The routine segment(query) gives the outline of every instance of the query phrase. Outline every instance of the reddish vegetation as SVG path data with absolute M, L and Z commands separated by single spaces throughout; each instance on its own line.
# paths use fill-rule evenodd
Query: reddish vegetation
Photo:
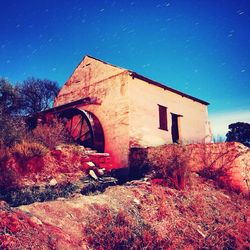
M 237 142 L 230 142 L 226 143 L 221 143 L 199 144 L 188 145 L 188 150 L 190 153 L 190 160 L 188 166 L 191 170 L 198 172 L 203 176 L 207 177 L 216 181 L 219 185 L 235 191 L 244 193 L 245 194 L 249 194 L 250 190 L 250 149 L 242 144 Z
M 70 239 L 67 234 L 66 234 L 55 226 L 43 224 L 40 220 L 34 217 L 31 217 L 19 210 L 14 209 L 10 208 L 5 202 L 0 202 L 0 249 L 56 249 L 56 247 L 64 247 L 69 248 L 77 246 L 74 241 L 74 238 Z
M 164 236 L 171 240 L 171 248 L 190 249 L 204 248 L 213 249 L 217 247 L 220 249 L 239 249 L 250 246 L 249 242 L 250 238 L 248 233 L 250 229 L 249 212 L 249 200 L 245 199 L 238 195 L 226 192 L 215 187 L 213 182 L 208 182 L 195 175 L 191 175 L 189 184 L 184 191 L 179 191 L 164 187 L 160 187 L 156 184 L 149 188 L 150 194 L 143 197 L 142 202 L 141 213 L 146 220 L 155 223 L 159 231 L 164 229 L 166 233 Z
M 110 158 L 111 157 L 96 154 L 94 153 L 87 154 L 85 150 L 75 146 L 64 146 L 61 148 L 56 150 L 52 150 L 44 156 L 34 157 L 30 159 L 21 159 L 17 157 L 12 157 L 4 161 L 0 162 L 0 169 L 1 173 L 0 178 L 0 186 L 9 187 L 37 185 L 47 182 L 54 178 L 59 182 L 73 182 L 79 180 L 79 178 L 83 176 L 90 167 L 86 162 L 92 162 L 96 164 L 96 166 L 103 167 L 109 170 L 113 167 Z
M 5 202 L 0 202 L 0 249 L 139 249 L 250 249 L 250 221 L 249 200 L 245 197 L 218 187 L 216 179 L 209 180 L 194 173 L 188 173 L 186 167 L 188 155 L 183 151 L 181 157 L 177 158 L 175 152 L 165 160 L 157 150 L 148 151 L 152 165 L 160 166 L 155 173 L 159 175 L 157 179 L 132 181 L 120 186 L 110 187 L 104 193 L 91 196 L 84 196 L 78 193 L 67 199 L 61 198 L 54 201 L 35 203 L 17 208 L 10 208 Z M 51 151 L 43 157 L 38 157 L 22 162 L 17 158 L 10 158 L 5 165 L 1 161 L 1 171 L 10 171 L 1 176 L 1 186 L 6 183 L 10 186 L 38 185 L 40 183 L 47 183 L 54 178 L 60 183 L 67 181 L 74 183 L 89 169 L 88 161 L 94 162 L 101 167 L 105 166 L 110 167 L 110 158 L 89 154 L 82 148 L 71 146 L 66 146 L 55 150 Z M 7 179 L 7 173 L 12 173 L 12 178 Z M 172 166 L 166 170 L 167 165 Z
M 250 240 L 248 232 L 250 231 L 249 210 L 249 201 L 237 194 L 231 194 L 216 188 L 213 183 L 205 181 L 196 175 L 192 175 L 191 180 L 186 190 L 182 191 L 144 181 L 134 181 L 122 186 L 110 187 L 105 193 L 92 196 L 84 196 L 78 195 L 69 199 L 62 199 L 55 201 L 39 203 L 19 207 L 20 211 L 16 209 L 2 208 L 2 214 L 8 214 L 15 219 L 13 223 L 8 220 L 2 227 L 1 237 L 5 239 L 9 237 L 14 238 L 11 249 L 18 248 L 19 244 L 27 245 L 31 238 L 37 242 L 41 242 L 42 249 L 46 249 L 52 246 L 59 250 L 63 243 L 63 249 L 84 249 L 88 247 L 96 249 L 114 249 L 118 246 L 122 249 L 137 249 L 142 245 L 146 250 L 159 247 L 173 249 L 248 249 Z M 3 229 L 10 225 L 7 231 Z M 22 213 L 28 212 L 29 216 Z
M 121 209 L 118 213 L 111 209 L 106 205 L 101 205 L 93 204 L 90 209 L 96 212 L 90 214 L 86 221 L 86 225 L 84 229 L 84 233 L 86 236 L 86 240 L 88 244 L 94 247 L 94 249 L 103 249 L 107 250 L 120 249 L 157 249 L 166 248 L 169 244 L 168 240 L 163 238 L 158 235 L 156 231 L 139 216 L 135 217 L 126 211 Z M 101 217 L 101 225 L 99 222 Z
M 250 190 L 250 149 L 239 143 L 233 142 L 229 143 L 191 144 L 186 146 L 180 146 L 175 144 L 156 147 L 143 148 L 134 150 L 132 156 L 133 168 L 138 171 L 150 165 L 150 169 L 155 169 L 162 177 L 166 176 L 171 177 L 174 186 L 181 188 L 185 187 L 185 178 L 187 173 L 191 171 L 196 172 L 205 177 L 216 181 L 218 185 L 239 192 L 246 194 L 248 194 Z

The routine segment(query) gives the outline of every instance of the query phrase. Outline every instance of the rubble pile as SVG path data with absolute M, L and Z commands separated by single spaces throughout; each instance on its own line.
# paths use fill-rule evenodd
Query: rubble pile
M 59 197 L 68 197 L 74 193 L 81 193 L 85 195 L 98 191 L 103 192 L 108 186 L 117 184 L 117 179 L 111 176 L 112 162 L 108 153 L 97 153 L 96 151 L 79 146 L 75 146 L 63 145 L 56 148 L 43 157 L 28 160 L 25 164 L 14 158 L 9 159 L 5 164 L 1 163 L 1 167 L 4 174 L 0 178 L 0 199 L 7 201 L 12 206 L 18 206 L 35 202 L 40 202 L 57 199 Z M 12 173 L 11 179 L 9 174 Z

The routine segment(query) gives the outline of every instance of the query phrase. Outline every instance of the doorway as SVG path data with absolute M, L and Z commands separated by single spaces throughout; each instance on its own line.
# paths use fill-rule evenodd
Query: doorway
M 179 143 L 179 119 L 180 115 L 175 114 L 171 113 L 172 119 L 172 128 L 171 126 L 172 142 L 174 143 Z

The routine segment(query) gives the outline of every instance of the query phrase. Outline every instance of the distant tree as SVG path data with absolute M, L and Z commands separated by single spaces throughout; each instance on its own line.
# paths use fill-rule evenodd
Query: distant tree
M 19 114 L 21 108 L 20 103 L 20 96 L 17 88 L 12 85 L 9 81 L 3 78 L 0 78 L 0 146 L 11 146 L 20 139 L 23 133 L 24 129 L 24 123 L 22 119 L 18 114 Z
M 24 116 L 38 112 L 44 110 L 48 108 L 52 105 L 53 101 L 59 90 L 56 82 L 45 79 L 46 80 L 37 79 L 32 77 L 21 83 L 16 86 L 12 85 L 9 81 L 3 78 L 0 78 L 0 147 L 10 147 L 19 142 L 25 137 L 27 136 L 26 126 L 25 125 Z
M 1 115 L 12 115 L 12 114 L 17 112 L 20 108 L 20 98 L 18 90 L 6 79 L 2 78 L 0 78 L 0 109 Z
M 57 84 L 57 82 L 48 80 L 46 79 L 40 79 L 32 77 L 31 77 L 19 84 L 18 87 L 22 102 L 22 107 L 24 114 L 33 114 L 37 112 L 45 110 L 51 107 L 56 96 L 59 90 L 59 88 Z
M 229 128 L 229 132 L 226 135 L 226 140 L 227 142 L 231 142 L 234 141 L 239 142 L 245 145 L 246 146 L 250 147 L 250 123 L 238 122 L 236 123 L 231 124 L 227 127 Z

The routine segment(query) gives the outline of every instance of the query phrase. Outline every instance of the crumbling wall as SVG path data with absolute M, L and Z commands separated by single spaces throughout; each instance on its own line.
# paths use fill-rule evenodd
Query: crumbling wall
M 223 183 L 228 186 L 237 191 L 240 191 L 245 193 L 249 193 L 250 189 L 250 149 L 244 146 L 243 144 L 235 142 L 231 142 L 229 143 L 219 143 L 201 144 L 197 144 L 189 145 L 188 149 L 190 153 L 190 157 L 189 166 L 192 170 L 200 173 L 206 177 L 207 173 L 211 172 L 217 174 L 217 178 Z
M 187 167 L 194 172 L 206 174 L 204 171 L 209 171 L 218 174 L 218 179 L 228 188 L 245 193 L 245 194 L 249 193 L 250 189 L 250 149 L 239 143 L 231 142 L 233 143 L 220 143 L 198 144 L 194 144 L 186 145 L 185 148 L 189 155 L 187 163 Z M 174 144 L 164 145 L 165 146 L 155 147 L 135 148 L 131 148 L 130 157 L 130 165 L 131 175 L 139 176 L 144 171 L 150 168 L 151 165 L 164 164 L 164 158 L 168 157 L 172 146 Z

